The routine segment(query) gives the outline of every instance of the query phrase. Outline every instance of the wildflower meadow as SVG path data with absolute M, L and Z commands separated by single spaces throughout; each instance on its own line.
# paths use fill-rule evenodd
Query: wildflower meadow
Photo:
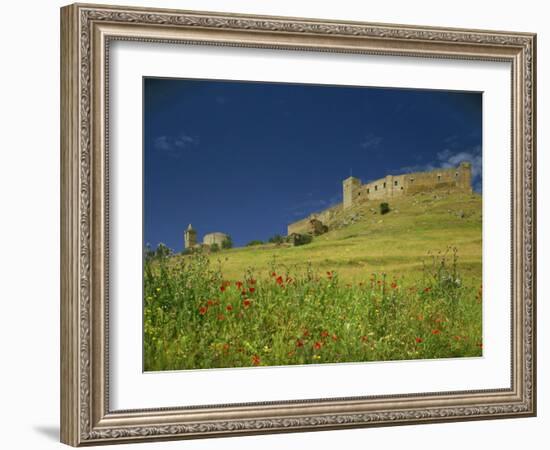
M 342 279 L 336 270 L 319 270 L 310 264 L 303 267 L 289 267 L 273 261 L 262 272 L 250 267 L 237 279 L 225 279 L 222 260 L 216 262 L 200 253 L 178 258 L 163 256 L 146 260 L 144 270 L 144 370 L 149 371 L 292 365 L 466 357 L 482 356 L 482 287 L 471 280 L 463 279 L 458 269 L 456 248 L 450 248 L 436 256 L 427 257 L 423 267 L 422 276 L 415 280 L 382 273 L 365 273 L 364 278 L 353 282 Z

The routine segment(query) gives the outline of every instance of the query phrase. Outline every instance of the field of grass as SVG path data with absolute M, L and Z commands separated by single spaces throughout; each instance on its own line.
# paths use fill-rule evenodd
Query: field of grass
M 390 201 L 390 213 L 380 216 L 377 202 L 366 203 L 339 213 L 329 225 L 331 231 L 314 239 L 312 243 L 297 247 L 265 245 L 233 249 L 207 255 L 172 256 L 146 262 L 144 278 L 144 352 L 145 370 L 164 370 L 369 361 L 477 356 L 482 354 L 481 297 L 481 199 L 479 195 L 428 193 Z
M 337 270 L 341 278 L 348 281 L 359 281 L 373 273 L 385 273 L 389 275 L 414 279 L 421 275 L 423 262 L 450 246 L 457 247 L 459 252 L 458 266 L 462 273 L 477 284 L 481 281 L 481 259 L 482 245 L 481 222 L 481 196 L 477 194 L 467 195 L 458 193 L 449 195 L 426 193 L 390 201 L 391 212 L 381 216 L 378 211 L 379 202 L 368 202 L 340 213 L 331 223 L 331 231 L 315 238 L 311 244 L 297 247 L 278 246 L 270 244 L 260 246 L 237 248 L 211 255 L 212 261 L 222 260 L 224 275 L 229 279 L 240 278 L 249 266 L 260 272 L 266 272 L 275 256 L 278 263 L 292 269 L 302 269 L 311 262 L 319 271 Z

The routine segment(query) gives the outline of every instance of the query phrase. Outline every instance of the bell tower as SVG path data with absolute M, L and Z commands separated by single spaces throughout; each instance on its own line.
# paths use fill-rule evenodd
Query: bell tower
M 193 229 L 191 224 L 190 223 L 184 233 L 184 245 L 186 249 L 195 247 L 197 242 L 197 232 Z

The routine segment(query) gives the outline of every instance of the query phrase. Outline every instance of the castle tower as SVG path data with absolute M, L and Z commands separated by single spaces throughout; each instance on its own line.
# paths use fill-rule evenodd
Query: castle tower
M 191 223 L 187 228 L 184 233 L 184 245 L 186 249 L 189 248 L 195 247 L 197 243 L 197 234 L 195 230 L 193 229 Z
M 351 176 L 343 181 L 343 207 L 344 209 L 348 208 L 352 206 L 353 202 L 358 195 L 359 191 L 361 187 L 361 181 L 357 178 Z
M 461 162 L 458 168 L 458 176 L 457 185 L 460 189 L 472 194 L 472 178 L 471 163 L 465 161 Z

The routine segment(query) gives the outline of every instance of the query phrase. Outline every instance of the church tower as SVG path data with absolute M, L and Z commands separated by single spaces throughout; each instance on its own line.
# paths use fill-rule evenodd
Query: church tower
M 197 234 L 195 230 L 193 229 L 191 223 L 187 228 L 184 233 L 184 245 L 186 249 L 195 247 L 197 243 Z

